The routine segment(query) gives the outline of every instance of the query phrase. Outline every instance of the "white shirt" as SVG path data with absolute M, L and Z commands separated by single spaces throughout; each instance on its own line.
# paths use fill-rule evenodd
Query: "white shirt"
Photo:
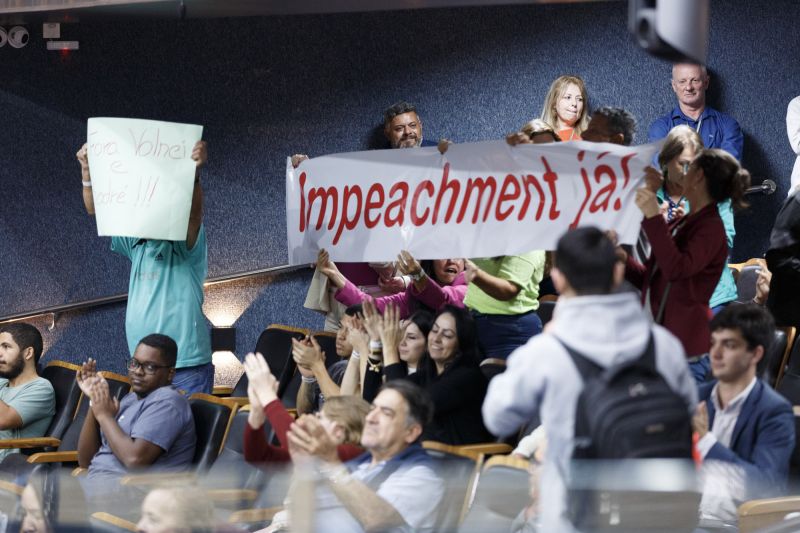
M 791 178 L 791 185 L 789 191 L 790 195 L 792 191 L 800 182 L 800 96 L 799 96 L 790 101 L 787 109 L 786 124 L 789 141 L 792 149 L 798 156 L 795 162 Z

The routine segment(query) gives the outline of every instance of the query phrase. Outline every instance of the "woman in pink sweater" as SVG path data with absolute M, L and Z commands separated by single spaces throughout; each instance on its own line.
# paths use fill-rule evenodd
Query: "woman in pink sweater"
M 356 305 L 368 300 L 373 300 L 378 311 L 382 313 L 386 305 L 391 303 L 399 309 L 401 319 L 407 318 L 418 309 L 427 309 L 435 312 L 447 305 L 463 308 L 463 303 L 467 288 L 464 272 L 464 259 L 443 259 L 424 261 L 420 264 L 408 251 L 402 251 L 398 257 L 397 267 L 401 273 L 410 277 L 412 281 L 404 292 L 375 298 L 365 293 L 343 276 L 325 250 L 320 250 L 317 262 L 317 269 L 328 277 L 337 290 L 335 297 L 338 301 L 347 306 Z

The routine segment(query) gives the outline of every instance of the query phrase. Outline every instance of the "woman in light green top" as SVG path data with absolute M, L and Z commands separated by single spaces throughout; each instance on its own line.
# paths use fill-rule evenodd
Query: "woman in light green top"
M 533 336 L 541 332 L 542 324 L 536 312 L 538 305 L 539 285 L 544 274 L 545 258 L 545 251 L 534 251 L 522 255 L 477 259 L 467 262 L 466 275 L 469 282 L 464 304 L 473 314 L 477 328 L 479 342 L 486 358 L 507 358 L 513 350 L 524 344 Z

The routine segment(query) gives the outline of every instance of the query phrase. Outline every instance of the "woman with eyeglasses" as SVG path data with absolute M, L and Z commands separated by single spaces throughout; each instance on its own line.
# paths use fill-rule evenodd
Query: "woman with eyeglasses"
M 656 193 L 666 220 L 670 222 L 688 213 L 691 207 L 684 195 L 680 181 L 687 172 L 692 160 L 704 147 L 700 135 L 693 129 L 685 125 L 680 125 L 673 128 L 667 136 L 659 156 L 658 161 L 664 177 L 663 185 Z M 715 315 L 726 306 L 737 299 L 738 295 L 735 278 L 726 265 L 709 302 L 709 306 Z M 728 249 L 732 250 L 736 233 L 732 208 L 730 198 L 716 204 L 724 225 Z
M 750 182 L 750 174 L 727 152 L 717 149 L 704 149 L 695 157 L 679 180 L 683 195 L 691 207 L 690 213 L 668 223 L 662 214 L 656 192 L 663 186 L 662 174 L 650 166 L 646 172 L 646 185 L 636 190 L 636 203 L 644 215 L 642 227 L 651 245 L 651 253 L 645 264 L 639 263 L 619 249 L 620 256 L 626 260 L 626 278 L 642 290 L 642 300 L 646 310 L 652 313 L 655 321 L 663 325 L 681 340 L 689 361 L 690 369 L 698 382 L 704 382 L 710 367 L 708 356 L 710 338 L 709 321 L 711 317 L 709 301 L 725 267 L 728 251 L 724 224 L 716 204 L 727 201 L 736 209 L 745 207 L 744 194 Z

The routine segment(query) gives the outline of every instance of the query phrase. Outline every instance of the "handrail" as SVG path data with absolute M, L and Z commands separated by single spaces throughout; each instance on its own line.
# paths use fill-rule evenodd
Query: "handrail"
M 23 320 L 45 315 L 62 313 L 126 301 L 128 297 L 127 293 L 98 298 L 67 304 L 58 305 L 11 315 L 0 317 L 0 323 Z M 272 275 L 277 275 L 308 268 L 308 265 L 281 265 L 210 278 L 204 284 L 204 288 L 214 285 L 267 274 Z

